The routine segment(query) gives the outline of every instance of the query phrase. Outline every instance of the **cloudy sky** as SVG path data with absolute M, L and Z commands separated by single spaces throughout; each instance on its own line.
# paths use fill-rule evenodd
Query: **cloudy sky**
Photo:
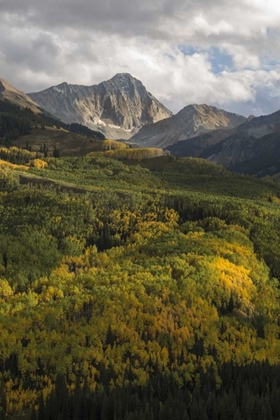
M 141 80 L 148 90 L 175 113 L 189 103 L 207 103 L 245 115 L 253 114 L 258 115 L 270 113 L 280 109 L 280 0 L 275 0 L 0 0 L 0 75 L 18 88 L 26 92 L 41 90 L 64 81 L 74 84 L 92 85 L 108 79 L 117 73 L 126 72 Z

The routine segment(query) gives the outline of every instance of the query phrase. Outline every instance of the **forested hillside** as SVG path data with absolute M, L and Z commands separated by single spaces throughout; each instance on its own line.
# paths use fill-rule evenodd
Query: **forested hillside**
M 280 245 L 280 185 L 269 178 L 261 180 L 228 172 L 224 168 L 201 160 L 164 156 L 141 160 L 120 161 L 122 154 L 113 159 L 100 152 L 87 157 L 49 158 L 38 159 L 29 152 L 22 152 L 27 159 L 12 163 L 9 153 L 2 150 L 0 165 L 0 398 L 0 420 L 18 415 L 29 420 L 79 420 L 124 420 L 217 419 L 222 420 L 279 419 L 280 373 L 279 313 Z
M 6 100 L 0 99 L 0 144 L 7 146 L 15 145 L 14 142 L 20 138 L 32 133 L 34 138 L 34 134 L 39 127 L 43 129 L 53 127 L 66 130 L 72 133 L 78 134 L 87 137 L 101 140 L 105 139 L 104 135 L 99 132 L 90 130 L 90 129 L 80 124 L 67 124 L 55 118 L 49 114 L 38 114 L 33 112 L 28 108 L 23 108 Z

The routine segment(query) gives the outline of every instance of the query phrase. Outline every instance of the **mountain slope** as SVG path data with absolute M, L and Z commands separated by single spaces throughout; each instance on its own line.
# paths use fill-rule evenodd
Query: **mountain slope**
M 70 85 L 65 83 L 49 88 L 41 92 L 31 93 L 30 97 L 37 102 L 45 109 L 68 123 L 77 122 L 85 125 L 92 129 L 97 129 L 105 134 L 108 138 L 120 138 L 127 139 L 131 137 L 133 133 L 145 124 L 152 123 L 171 116 L 173 114 L 159 102 L 154 96 L 149 93 L 140 81 L 128 74 L 116 74 L 112 79 L 93 86 Z
M 212 162 L 221 164 L 233 170 L 248 173 L 263 173 L 275 173 L 272 167 L 269 171 L 268 168 L 279 165 L 280 153 L 280 110 L 267 116 L 262 116 L 249 121 L 237 128 L 235 134 L 231 135 L 212 148 L 210 148 L 204 156 Z
M 1 78 L 0 79 L 0 98 L 8 100 L 13 103 L 23 108 L 28 108 L 32 110 L 32 111 L 36 113 L 40 113 L 42 112 L 38 105 L 27 95 L 21 91 L 17 89 L 5 80 Z
M 187 139 L 179 141 L 167 147 L 171 154 L 180 157 L 203 157 L 204 154 L 207 153 L 208 149 L 211 148 L 226 138 L 235 133 L 236 128 L 231 129 L 227 129 L 215 130 L 205 133 L 200 136 L 194 137 Z
M 202 135 L 202 134 L 213 130 L 227 128 L 233 128 L 243 123 L 246 119 L 245 117 L 222 110 L 215 107 L 206 105 L 189 105 L 172 117 L 156 123 L 144 126 L 137 134 L 133 136 L 131 140 L 139 144 L 149 147 L 167 147 L 179 141 Z

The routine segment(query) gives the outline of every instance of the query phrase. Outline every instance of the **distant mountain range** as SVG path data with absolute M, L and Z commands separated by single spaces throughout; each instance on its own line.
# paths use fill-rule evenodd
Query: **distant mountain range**
M 77 122 L 97 131 L 104 133 L 107 138 L 120 139 L 128 139 L 140 147 L 159 147 L 169 150 L 172 155 L 202 157 L 214 163 L 221 164 L 234 171 L 252 174 L 259 176 L 280 174 L 280 111 L 266 116 L 247 118 L 209 105 L 189 105 L 174 115 L 152 95 L 148 92 L 141 82 L 130 75 L 125 73 L 116 75 L 110 80 L 88 87 L 63 83 L 40 92 L 27 95 L 16 88 L 3 79 L 0 79 L 0 98 L 14 103 L 24 108 L 28 108 L 36 113 L 40 113 L 44 110 L 67 123 Z
M 173 154 L 179 156 L 191 156 L 204 158 L 214 163 L 221 164 L 234 171 L 257 175 L 259 176 L 270 175 L 280 172 L 280 111 L 269 115 L 258 117 L 249 117 L 244 123 L 233 129 L 219 130 L 215 130 L 194 138 L 182 140 L 166 148 Z
M 135 135 L 131 139 L 131 141 L 146 147 L 159 147 L 166 148 L 171 145 L 176 143 L 181 140 L 189 139 L 217 129 L 233 128 L 241 124 L 246 121 L 246 118 L 240 115 L 234 114 L 212 106 L 205 105 L 188 105 L 175 115 L 161 121 L 151 124 L 146 125 Z
M 203 156 L 212 162 L 221 164 L 234 171 L 255 174 L 260 176 L 273 174 L 280 171 L 280 111 L 267 116 L 263 116 L 250 120 L 238 127 L 235 133 L 231 134 L 213 147 L 204 152 Z
M 112 79 L 103 82 L 97 85 L 89 86 L 72 85 L 63 83 L 40 92 L 28 94 L 30 97 L 44 109 L 67 123 L 76 122 L 87 126 L 92 129 L 101 131 L 106 137 L 116 139 L 128 139 L 144 125 L 148 123 L 153 123 L 171 116 L 173 114 L 150 93 L 146 89 L 140 81 L 128 74 L 116 74 Z

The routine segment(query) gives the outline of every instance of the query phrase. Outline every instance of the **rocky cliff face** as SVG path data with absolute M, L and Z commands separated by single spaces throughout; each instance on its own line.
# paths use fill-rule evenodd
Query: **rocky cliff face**
M 44 109 L 60 118 L 67 123 L 77 122 L 85 125 L 92 129 L 102 131 L 108 138 L 121 139 L 128 139 L 144 125 L 148 123 L 152 123 L 171 116 L 173 114 L 159 102 L 153 95 L 148 92 L 141 82 L 130 75 L 126 74 L 118 74 L 108 81 L 103 82 L 98 85 L 89 86 L 71 85 L 63 83 L 40 92 L 28 94 L 35 101 Z
M 189 105 L 172 117 L 156 123 L 144 126 L 138 133 L 131 138 L 131 141 L 135 142 L 143 146 L 150 147 L 161 147 L 165 148 L 179 141 L 196 137 L 213 130 L 228 128 L 233 128 L 243 123 L 246 119 L 245 117 L 219 109 L 215 107 L 206 105 Z
M 0 79 L 0 98 L 8 100 L 13 103 L 20 106 L 21 107 L 26 108 L 26 107 L 30 109 L 34 112 L 37 113 L 41 113 L 42 111 L 36 103 L 29 97 L 24 93 L 17 89 L 5 80 L 1 78 Z

